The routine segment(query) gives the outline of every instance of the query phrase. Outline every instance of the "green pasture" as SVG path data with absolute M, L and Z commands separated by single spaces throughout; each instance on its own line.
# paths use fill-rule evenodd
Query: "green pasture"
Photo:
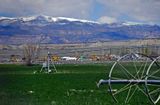
M 97 82 L 101 79 L 107 79 L 108 74 L 112 64 L 108 63 L 109 64 L 100 64 L 72 65 L 56 65 L 57 71 L 59 72 L 50 74 L 42 73 L 38 73 L 42 66 L 38 65 L 30 66 L 30 67 L 22 65 L 10 65 L 5 64 L 5 65 L 1 64 L 0 67 L 0 105 L 151 105 L 151 104 L 147 97 L 140 92 L 135 93 L 135 95 L 131 100 L 129 103 L 125 104 L 123 98 L 127 94 L 123 94 L 121 95 L 123 96 L 119 97 L 120 102 L 119 103 L 115 103 L 112 98 L 108 91 L 108 86 L 104 85 L 99 88 L 97 88 L 96 83 Z M 130 66 L 132 72 L 134 72 L 134 68 L 133 65 L 127 65 Z M 121 72 L 117 71 L 116 74 L 119 76 Z

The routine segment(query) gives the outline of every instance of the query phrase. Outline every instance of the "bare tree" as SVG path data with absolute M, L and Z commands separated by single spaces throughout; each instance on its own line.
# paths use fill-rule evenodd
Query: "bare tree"
M 36 41 L 31 41 L 27 43 L 23 46 L 24 60 L 27 66 L 28 65 L 29 66 L 33 64 L 33 63 L 36 59 L 37 58 L 39 57 L 40 51 L 40 45 L 42 41 L 46 38 L 45 36 L 41 35 L 39 39 L 37 40 L 39 41 L 34 42 Z
M 24 61 L 27 63 L 25 64 L 29 66 L 32 65 L 32 63 L 35 59 L 38 48 L 36 45 L 29 44 L 25 44 L 27 45 L 24 45 Z

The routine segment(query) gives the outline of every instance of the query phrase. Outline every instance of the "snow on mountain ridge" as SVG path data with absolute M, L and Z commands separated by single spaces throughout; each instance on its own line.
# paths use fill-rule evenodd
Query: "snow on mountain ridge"
M 99 24 L 103 24 L 95 21 L 86 20 L 82 19 L 71 18 L 65 17 L 57 17 L 42 15 L 34 15 L 36 16 L 21 17 L 0 17 L 0 20 L 5 20 L 5 19 L 9 21 L 9 20 L 14 21 L 12 20 L 16 21 L 20 20 L 26 22 L 28 22 L 38 19 L 42 20 L 41 19 L 51 23 L 54 22 L 58 22 L 64 20 L 71 22 L 77 22 L 88 23 Z M 117 27 L 127 26 L 140 25 L 145 25 L 147 24 L 137 22 L 125 21 L 127 22 L 123 21 L 125 22 L 121 22 L 113 23 L 109 24 L 109 25 Z
M 9 20 L 21 20 L 25 22 L 26 22 L 38 19 L 38 18 L 42 18 L 49 22 L 57 22 L 61 20 L 66 20 L 72 22 L 77 22 L 75 21 L 80 22 L 87 23 L 91 23 L 100 24 L 98 22 L 86 20 L 80 19 L 71 18 L 63 17 L 56 17 L 41 15 L 37 15 L 39 16 L 35 16 L 23 17 L 0 17 L 0 20 L 8 19 Z
M 30 17 L 22 17 L 16 18 L 14 19 L 19 19 L 25 21 L 30 21 L 36 19 L 36 17 L 32 16 Z
M 71 18 L 61 17 L 57 17 L 58 20 L 63 20 L 74 21 L 72 22 L 77 21 L 79 21 L 85 23 L 94 23 L 98 24 L 98 22 L 86 20 L 80 19 Z
M 127 21 L 128 22 L 123 22 L 122 25 L 130 26 L 131 25 L 144 25 L 144 23 L 133 22 Z
M 7 19 L 12 20 L 16 18 L 8 17 L 0 17 L 0 20 Z

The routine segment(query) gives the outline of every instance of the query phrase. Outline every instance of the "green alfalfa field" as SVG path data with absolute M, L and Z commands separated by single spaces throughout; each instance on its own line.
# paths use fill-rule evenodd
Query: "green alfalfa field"
M 19 65 L 1 64 L 0 67 L 0 105 L 152 105 L 152 104 L 145 95 L 141 94 L 141 92 L 136 92 L 131 100 L 127 103 L 124 102 L 123 98 L 126 97 L 126 94 L 122 94 L 122 96 L 118 98 L 119 102 L 120 103 L 115 103 L 110 94 L 108 91 L 108 85 L 104 85 L 99 88 L 97 88 L 96 82 L 97 82 L 101 79 L 107 79 L 112 64 L 108 63 L 109 64 L 96 64 L 74 65 L 56 65 L 57 71 L 57 73 L 53 73 L 49 74 L 45 73 L 38 73 L 41 68 L 41 66 L 40 65 L 36 65 L 28 67 L 29 66 Z M 132 65 L 130 65 L 131 70 L 134 71 Z M 122 73 L 117 71 L 117 75 L 121 75 L 119 74 Z

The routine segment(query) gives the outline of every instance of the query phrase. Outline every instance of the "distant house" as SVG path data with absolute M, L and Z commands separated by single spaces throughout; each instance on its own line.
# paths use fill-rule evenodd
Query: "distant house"
M 71 61 L 76 61 L 78 59 L 75 57 L 61 57 L 62 60 L 70 61 L 73 60 Z
M 59 61 L 60 59 L 61 58 L 57 55 L 53 55 L 52 58 L 53 61 Z
M 12 54 L 14 55 L 10 55 L 10 62 L 18 62 L 22 60 L 21 56 L 20 55 L 16 55 Z

